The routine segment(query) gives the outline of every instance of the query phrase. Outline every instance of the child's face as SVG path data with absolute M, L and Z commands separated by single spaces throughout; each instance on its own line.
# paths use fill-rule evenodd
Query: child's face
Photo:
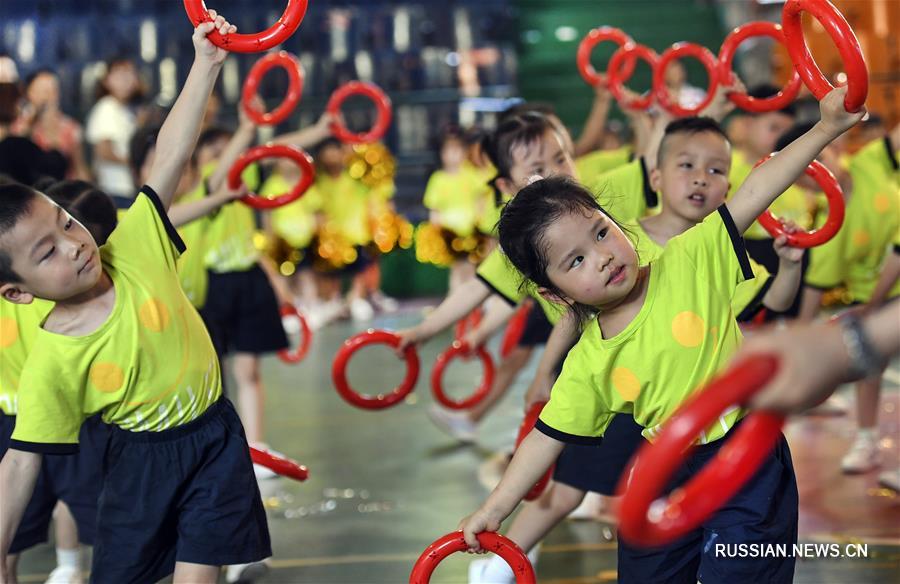
M 714 132 L 674 134 L 666 139 L 662 165 L 651 173 L 651 187 L 661 193 L 665 211 L 696 223 L 700 222 L 723 203 L 730 187 L 728 178 L 731 162 L 731 153 L 729 144 L 723 137 Z
M 441 149 L 440 155 L 443 168 L 448 170 L 453 169 L 458 169 L 461 165 L 465 158 L 465 151 L 464 146 L 459 140 L 451 139 L 447 139 L 444 143 Z
M 560 175 L 578 179 L 577 172 L 573 159 L 563 140 L 555 130 L 549 128 L 540 139 L 527 143 L 516 144 L 511 151 L 513 162 L 511 166 L 509 179 L 498 180 L 498 186 L 508 194 L 514 194 L 526 186 L 530 178 L 538 174 L 542 179 Z
M 45 72 L 38 75 L 27 88 L 27 100 L 38 107 L 46 105 L 57 106 L 59 103 L 59 85 L 58 81 L 54 75 Z
M 228 136 L 222 136 L 205 144 L 197 153 L 197 166 L 201 169 L 205 167 L 209 163 L 217 161 L 221 156 L 227 146 L 230 139 Z
M 638 259 L 634 247 L 620 228 L 599 210 L 592 213 L 585 211 L 565 214 L 548 227 L 544 234 L 548 262 L 547 275 L 550 280 L 566 297 L 560 300 L 593 306 L 601 310 L 613 308 L 621 302 L 635 286 L 638 276 Z M 542 293 L 549 294 L 545 288 Z
M 747 123 L 747 131 L 746 142 L 749 148 L 761 155 L 773 152 L 776 144 L 781 135 L 790 129 L 794 122 L 791 116 L 776 111 L 760 114 L 749 119 Z M 755 163 L 755 160 L 748 162 Z
M 110 94 L 120 101 L 126 101 L 130 99 L 138 87 L 138 80 L 137 73 L 133 64 L 129 62 L 121 62 L 115 64 L 110 70 L 106 77 L 104 83 Z
M 337 174 L 341 172 L 344 168 L 345 153 L 343 148 L 337 145 L 330 145 L 320 150 L 318 157 L 318 162 L 328 173 Z
M 88 291 L 96 285 L 103 273 L 98 248 L 91 234 L 65 211 L 41 194 L 35 198 L 28 213 L 22 217 L 10 231 L 0 237 L 0 244 L 12 259 L 12 268 L 23 280 L 18 283 L 3 283 L 0 287 L 3 297 L 15 303 L 29 303 L 35 297 L 56 301 L 69 299 Z

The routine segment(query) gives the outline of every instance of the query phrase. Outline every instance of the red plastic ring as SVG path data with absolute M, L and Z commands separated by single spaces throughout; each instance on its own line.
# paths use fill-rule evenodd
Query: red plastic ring
M 810 53 L 804 37 L 801 21 L 801 12 L 806 11 L 818 20 L 837 47 L 845 67 L 848 81 L 848 90 L 843 104 L 847 112 L 857 112 L 862 108 L 867 97 L 869 83 L 867 66 L 858 40 L 852 29 L 844 17 L 836 7 L 826 0 L 788 0 L 783 8 L 782 21 L 787 49 L 793 63 L 803 82 L 819 101 L 834 88 L 822 73 Z
M 633 110 L 647 110 L 651 105 L 654 98 L 652 89 L 641 97 L 630 101 L 625 100 L 622 89 L 623 85 L 632 75 L 625 70 L 628 68 L 627 63 L 640 59 L 648 63 L 653 71 L 657 69 L 659 56 L 650 48 L 642 44 L 629 43 L 618 49 L 612 56 L 609 62 L 607 72 L 608 88 L 621 106 Z
M 719 67 L 715 55 L 708 49 L 696 43 L 679 42 L 674 44 L 663 52 L 654 71 L 653 80 L 653 90 L 659 105 L 675 116 L 683 117 L 696 115 L 710 104 L 713 99 L 719 82 Z M 686 108 L 672 101 L 665 83 L 665 71 L 668 64 L 673 60 L 688 56 L 698 59 L 707 71 L 709 82 L 705 99 L 693 108 Z
M 759 224 L 774 238 L 785 235 L 789 246 L 801 248 L 809 248 L 821 245 L 832 239 L 838 232 L 843 224 L 845 216 L 845 205 L 843 192 L 837 180 L 827 167 L 815 160 L 805 170 L 805 174 L 814 179 L 822 189 L 827 199 L 829 211 L 826 221 L 819 229 L 794 233 L 785 233 L 783 224 L 768 209 L 758 217 Z M 775 154 L 771 154 L 754 165 L 759 166 Z
M 281 316 L 298 319 L 302 335 L 302 339 L 298 347 L 292 351 L 289 349 L 283 349 L 278 352 L 278 357 L 284 362 L 290 364 L 296 364 L 303 360 L 307 354 L 311 345 L 312 337 L 312 332 L 305 317 L 291 304 L 285 304 L 281 306 Z
M 230 34 L 223 37 L 215 30 L 206 37 L 215 45 L 230 52 L 249 53 L 266 51 L 283 42 L 293 34 L 304 19 L 308 4 L 307 0 L 288 0 L 284 13 L 271 27 L 262 32 L 250 34 Z M 182 0 L 187 14 L 194 27 L 198 26 L 201 22 L 211 21 L 204 0 Z
M 515 445 L 517 449 L 534 427 L 542 410 L 547 402 L 536 402 L 528 410 L 519 429 Z M 525 500 L 530 501 L 537 499 L 543 493 L 551 478 L 555 467 L 555 463 L 547 471 L 529 491 L 525 496 Z
M 360 144 L 376 142 L 386 134 L 392 119 L 391 101 L 383 91 L 374 84 L 356 81 L 351 81 L 336 90 L 332 95 L 327 103 L 326 110 L 335 117 L 339 115 L 341 106 L 346 99 L 352 95 L 362 95 L 370 98 L 374 102 L 377 109 L 377 116 L 375 124 L 368 132 L 358 133 L 350 132 L 341 122 L 334 122 L 332 126 L 332 134 L 343 142 L 353 144 Z
M 676 489 L 665 499 L 658 499 L 673 473 L 684 463 L 697 436 L 731 406 L 745 402 L 774 376 L 778 366 L 776 356 L 758 356 L 741 361 L 710 382 L 704 390 L 687 401 L 666 423 L 655 441 L 642 446 L 632 460 L 632 471 L 624 473 L 618 485 L 618 492 L 621 496 L 619 534 L 635 546 L 653 547 L 667 544 L 695 529 L 731 498 L 753 475 L 781 436 L 784 416 L 763 412 L 750 414 L 731 433 L 715 458 L 687 483 Z
M 294 479 L 300 481 L 305 481 L 308 477 L 308 468 L 290 459 L 272 454 L 272 453 L 252 447 L 250 448 L 251 459 L 253 463 L 258 464 L 267 468 L 279 475 Z
M 284 121 L 292 112 L 300 101 L 303 89 L 304 75 L 302 65 L 295 56 L 285 51 L 267 55 L 256 62 L 251 69 L 243 86 L 242 99 L 242 107 L 247 116 L 257 125 L 275 125 Z M 276 67 L 283 67 L 288 74 L 289 82 L 288 91 L 282 103 L 273 112 L 265 112 L 254 106 L 253 99 L 257 95 L 259 84 L 266 73 Z
M 481 321 L 483 316 L 481 308 L 476 308 L 463 318 L 457 322 L 455 326 L 454 337 L 454 341 L 462 341 L 464 336 L 470 331 L 478 327 Z
M 354 353 L 363 347 L 372 344 L 386 344 L 393 347 L 398 347 L 401 341 L 400 337 L 393 333 L 387 331 L 370 329 L 346 340 L 335 356 L 332 369 L 332 380 L 339 394 L 349 403 L 363 409 L 376 410 L 390 407 L 400 402 L 414 389 L 419 373 L 419 358 L 413 345 L 408 345 L 404 351 L 404 356 L 406 363 L 406 374 L 402 382 L 391 392 L 386 394 L 370 395 L 360 394 L 350 387 L 346 377 L 346 371 L 347 363 Z
M 768 36 L 785 46 L 785 39 L 781 25 L 765 21 L 758 21 L 742 25 L 734 29 L 725 39 L 719 51 L 719 83 L 730 84 L 735 77 L 732 67 L 737 48 L 745 39 L 756 36 Z M 792 72 L 792 77 L 785 87 L 774 96 L 767 98 L 753 98 L 745 93 L 735 92 L 729 92 L 728 97 L 735 105 L 746 111 L 760 113 L 783 109 L 794 101 L 799 93 L 801 82 L 799 75 L 795 69 Z
M 428 584 L 432 574 L 439 563 L 453 553 L 466 551 L 468 547 L 461 532 L 457 531 L 448 534 L 435 541 L 426 548 L 416 562 L 410 575 L 409 584 Z M 477 537 L 482 548 L 498 555 L 505 560 L 514 573 L 516 584 L 534 584 L 536 580 L 534 570 L 526 556 L 519 546 L 507 538 L 494 532 L 487 532 L 478 533 Z
M 502 358 L 508 357 L 515 349 L 518 346 L 522 336 L 530 313 L 533 308 L 533 304 L 530 300 L 526 300 L 515 313 L 510 320 L 505 330 L 501 343 L 500 353 Z
M 576 61 L 580 74 L 587 84 L 593 87 L 599 84 L 607 85 L 607 76 L 597 71 L 591 63 L 591 55 L 596 45 L 604 41 L 612 41 L 620 47 L 634 42 L 628 35 L 618 28 L 604 26 L 590 30 L 581 41 L 577 50 Z M 626 69 L 622 74 L 627 78 L 632 75 L 636 64 L 633 59 L 626 63 Z
M 251 194 L 241 198 L 242 202 L 254 208 L 263 210 L 277 208 L 297 200 L 309 189 L 315 178 L 315 170 L 312 159 L 305 151 L 293 146 L 282 144 L 269 144 L 254 147 L 247 151 L 234 163 L 229 172 L 228 179 L 230 188 L 235 189 L 239 188 L 242 181 L 241 174 L 248 165 L 263 158 L 278 157 L 288 158 L 295 162 L 301 169 L 301 177 L 292 190 L 287 193 L 270 198 Z
M 474 352 L 474 356 L 478 357 L 482 362 L 483 370 L 482 382 L 471 396 L 461 400 L 455 400 L 446 395 L 443 385 L 443 374 L 450 361 L 460 357 L 468 359 L 472 356 L 472 352 L 467 344 L 459 341 L 454 341 L 450 347 L 437 356 L 431 375 L 431 385 L 433 394 L 436 400 L 448 409 L 461 410 L 472 408 L 484 399 L 490 391 L 494 378 L 494 367 L 493 360 L 490 354 L 483 346 L 479 346 Z

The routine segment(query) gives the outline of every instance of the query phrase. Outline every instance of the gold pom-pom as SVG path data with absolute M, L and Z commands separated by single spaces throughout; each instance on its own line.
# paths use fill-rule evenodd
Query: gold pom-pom
M 396 172 L 396 166 L 395 159 L 387 148 L 381 143 L 354 145 L 346 162 L 346 166 L 351 177 L 360 181 L 371 188 L 376 188 L 393 182 Z

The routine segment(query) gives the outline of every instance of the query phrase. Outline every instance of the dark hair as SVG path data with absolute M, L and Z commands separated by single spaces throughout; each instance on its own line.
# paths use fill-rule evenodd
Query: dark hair
M 564 294 L 547 276 L 548 259 L 547 254 L 547 244 L 544 237 L 548 227 L 561 217 L 573 213 L 593 213 L 599 209 L 621 228 L 620 224 L 605 211 L 591 192 L 573 179 L 563 176 L 555 176 L 546 179 L 538 180 L 522 189 L 504 207 L 498 224 L 499 244 L 510 263 L 524 276 L 523 287 L 533 284 L 546 289 L 562 298 Z M 569 307 L 583 324 L 597 312 L 594 307 L 573 302 Z
M 559 132 L 559 128 L 544 114 L 534 111 L 527 111 L 522 113 L 504 117 L 494 132 L 485 136 L 482 142 L 482 149 L 497 170 L 497 174 L 490 183 L 494 190 L 497 205 L 501 205 L 502 197 L 495 181 L 499 178 L 510 178 L 510 173 L 513 163 L 512 151 L 515 147 L 525 144 L 530 144 L 538 140 L 550 129 Z
M 67 180 L 56 183 L 44 191 L 46 195 L 72 215 L 77 220 L 85 226 L 91 234 L 98 245 L 103 245 L 116 227 L 118 218 L 116 207 L 109 195 L 89 182 L 78 180 Z
M 753 86 L 747 92 L 748 96 L 758 99 L 765 99 L 770 98 L 778 94 L 781 90 L 781 89 L 771 84 L 766 83 Z M 796 117 L 796 107 L 792 102 L 784 107 L 776 111 L 779 113 L 792 117 Z M 753 117 L 759 114 L 747 113 Z
M 0 125 L 10 125 L 15 121 L 18 116 L 18 105 L 22 95 L 20 87 L 17 83 L 4 82 L 0 84 Z
M 317 159 L 325 149 L 332 147 L 342 148 L 343 144 L 340 140 L 332 136 L 327 138 L 316 145 L 313 151 L 313 158 Z
M 730 145 L 727 135 L 716 121 L 708 117 L 685 117 L 670 122 L 666 127 L 658 149 L 657 158 L 657 166 L 661 168 L 664 158 L 666 149 L 665 147 L 668 140 L 671 136 L 684 134 L 693 135 L 703 133 L 715 133 L 722 137 L 725 142 Z
M 112 70 L 117 66 L 127 65 L 133 68 L 137 79 L 137 86 L 131 95 L 127 100 L 127 105 L 136 105 L 145 97 L 146 89 L 140 75 L 137 64 L 129 57 L 120 55 L 110 58 L 105 62 L 106 68 L 106 72 L 101 79 L 98 80 L 95 90 L 95 98 L 98 100 L 110 94 L 105 84 L 106 79 Z
M 775 151 L 781 151 L 804 134 L 811 130 L 815 123 L 811 122 L 804 122 L 795 124 L 781 135 L 778 139 L 775 146 Z
M 37 195 L 36 191 L 24 185 L 12 182 L 13 183 L 0 184 L 0 237 L 12 230 L 21 218 L 28 213 L 34 199 Z M 12 268 L 12 260 L 6 250 L 0 247 L 0 283 L 21 282 L 21 278 Z

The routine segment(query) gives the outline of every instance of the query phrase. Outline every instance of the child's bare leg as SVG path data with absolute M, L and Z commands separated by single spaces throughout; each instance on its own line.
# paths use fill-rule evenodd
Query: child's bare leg
M 250 444 L 264 442 L 263 428 L 264 404 L 264 389 L 259 370 L 259 359 L 257 355 L 249 353 L 236 353 L 232 359 L 232 371 L 238 387 L 238 408 L 248 441 Z
M 505 394 L 515 380 L 518 374 L 527 364 L 533 351 L 533 347 L 517 346 L 506 358 L 502 360 L 496 371 L 495 378 L 489 392 L 481 402 L 468 411 L 469 418 L 474 422 L 479 422 Z
M 220 571 L 220 566 L 213 566 L 183 562 L 176 562 L 173 580 L 173 584 L 216 584 Z

